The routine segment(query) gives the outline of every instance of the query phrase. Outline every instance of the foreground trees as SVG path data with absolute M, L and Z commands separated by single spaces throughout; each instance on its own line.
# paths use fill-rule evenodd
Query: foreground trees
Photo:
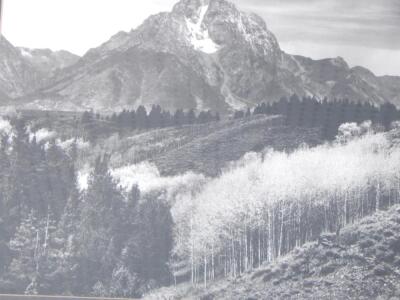
M 339 232 L 342 227 L 376 211 L 400 202 L 400 148 L 397 129 L 388 133 L 376 132 L 370 123 L 345 125 L 340 127 L 340 134 L 335 142 L 310 149 L 305 146 L 289 154 L 267 150 L 259 154 L 248 154 L 240 161 L 233 164 L 219 177 L 198 182 L 168 195 L 170 203 L 165 200 L 165 192 L 155 188 L 142 194 L 135 184 L 129 191 L 121 189 L 119 182 L 110 173 L 108 155 L 101 155 L 96 161 L 89 177 L 87 189 L 82 191 L 78 187 L 75 165 L 77 155 L 71 149 L 64 151 L 54 143 L 39 144 L 34 137 L 28 135 L 24 124 L 16 119 L 12 136 L 3 137 L 0 149 L 0 293 L 59 294 L 92 295 L 107 297 L 139 297 L 151 288 L 184 280 L 191 280 L 193 284 L 203 283 L 206 287 L 209 281 L 221 276 L 239 276 L 244 272 L 287 253 L 296 247 L 317 239 L 322 232 Z M 181 176 L 174 180 L 183 181 L 187 177 Z
M 71 155 L 72 151 L 64 151 L 53 142 L 43 144 L 37 143 L 35 138 L 27 134 L 26 125 L 18 118 L 14 124 L 14 136 L 4 137 L 0 150 L 1 161 L 0 200 L 0 293 L 61 294 L 136 297 L 140 296 L 150 288 L 170 283 L 171 277 L 168 265 L 172 243 L 172 218 L 162 192 L 151 195 L 142 196 L 137 186 L 128 193 L 122 190 L 117 182 L 110 174 L 107 155 L 98 158 L 89 179 L 87 191 L 79 191 L 75 167 L 76 155 Z
M 343 135 L 332 145 L 328 144 L 311 149 L 300 149 L 290 154 L 270 151 L 261 155 L 250 154 L 220 177 L 208 183 L 200 193 L 188 199 L 186 205 L 187 210 L 182 211 L 181 207 L 174 208 L 175 222 L 181 226 L 176 229 L 177 241 L 175 250 L 190 268 L 189 276 L 194 284 L 199 283 L 206 284 L 217 276 L 237 276 L 250 269 L 258 267 L 264 262 L 272 261 L 309 241 L 314 241 L 324 232 L 339 232 L 341 228 L 377 211 L 400 202 L 400 149 L 396 138 L 397 132 L 373 134 L 371 127 L 367 124 L 362 128 L 354 124 L 343 126 L 341 130 Z M 362 137 L 353 136 L 364 133 Z

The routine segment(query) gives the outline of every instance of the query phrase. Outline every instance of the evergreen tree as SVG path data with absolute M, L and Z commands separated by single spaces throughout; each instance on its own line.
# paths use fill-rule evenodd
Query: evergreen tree
M 184 114 L 183 110 L 179 109 L 175 112 L 173 119 L 173 122 L 175 126 L 181 126 L 185 124 L 186 122 L 185 114 Z
M 247 108 L 247 110 L 245 116 L 247 118 L 249 118 L 252 114 L 250 108 Z
M 141 105 L 138 108 L 136 111 L 136 127 L 139 129 L 144 129 L 148 128 L 148 117 L 147 112 L 145 107 Z
M 143 281 L 139 279 L 137 274 L 132 274 L 127 267 L 126 267 L 121 263 L 113 270 L 108 295 L 112 297 L 138 297 L 138 298 L 143 296 Z
M 27 133 L 25 122 L 21 119 L 12 120 L 15 130 L 15 135 L 12 142 L 12 150 L 9 156 L 10 173 L 9 173 L 6 193 L 4 195 L 4 203 L 6 211 L 8 212 L 7 217 L 4 221 L 12 228 L 15 228 L 20 222 L 22 217 L 29 212 L 32 206 L 36 206 L 39 201 L 36 191 L 36 187 L 32 179 L 34 176 L 34 165 L 31 159 L 31 150 L 29 142 L 29 136 Z
M 131 110 L 133 111 L 130 111 L 130 126 L 132 129 L 136 129 L 137 128 L 136 121 L 136 114 L 135 110 Z
M 393 104 L 386 102 L 388 103 L 383 104 L 380 109 L 380 121 L 386 130 L 389 130 L 393 121 L 397 119 L 398 119 L 398 112 L 396 108 Z
M 235 111 L 234 115 L 234 119 L 239 119 L 244 118 L 244 114 L 245 115 L 243 111 L 239 110 L 240 111 Z
M 186 117 L 188 125 L 189 124 L 195 124 L 196 122 L 196 115 L 193 109 L 190 109 L 188 112 Z
M 34 294 L 46 292 L 49 288 L 42 279 L 48 274 L 55 270 L 56 265 L 55 261 L 59 255 L 56 250 L 52 247 L 55 229 L 55 224 L 49 211 L 47 217 L 40 219 L 37 213 L 32 210 L 27 217 L 23 219 L 14 236 L 10 242 L 10 249 L 16 253 L 15 257 L 12 261 L 10 267 L 10 273 L 21 286 L 25 287 L 26 293 Z
M 62 255 L 60 257 L 57 263 L 57 270 L 52 275 L 53 286 L 57 288 L 57 292 L 58 294 L 67 292 L 73 294 L 80 291 L 79 268 L 79 259 L 80 261 L 79 250 L 80 213 L 81 203 L 81 195 L 77 187 L 77 182 L 72 188 L 70 195 L 58 225 L 58 229 L 56 234 L 57 240 L 59 244 L 57 245 Z
M 157 128 L 161 127 L 162 119 L 162 111 L 160 106 L 158 105 L 153 105 L 148 117 L 149 125 L 150 128 Z
M 207 123 L 207 118 L 208 120 L 207 113 L 205 111 L 201 111 L 198 116 L 197 121 L 199 124 L 203 124 Z
M 84 124 L 88 124 L 92 122 L 94 118 L 93 116 L 93 112 L 89 111 L 86 111 L 82 114 L 81 119 L 81 123 Z
M 74 168 L 68 156 L 61 148 L 57 146 L 55 142 L 53 141 L 46 152 L 46 172 L 48 180 L 42 188 L 41 195 L 47 195 L 47 203 L 45 203 L 46 207 L 49 206 L 52 212 L 56 215 L 57 219 L 60 217 L 63 211 L 71 190 L 75 183 L 74 180 Z
M 164 128 L 170 126 L 174 125 L 172 123 L 172 119 L 171 115 L 169 111 L 164 111 L 162 112 L 161 127 Z
M 98 281 L 107 281 L 107 274 L 111 274 L 121 250 L 120 242 L 123 205 L 123 197 L 120 189 L 110 173 L 108 167 L 108 156 L 96 159 L 95 167 L 89 178 L 89 182 L 82 207 L 82 218 L 80 228 L 80 240 L 81 252 L 85 259 L 86 269 L 88 282 L 86 287 L 91 288 Z
M 170 275 L 168 264 L 172 247 L 173 236 L 172 229 L 173 222 L 169 206 L 160 199 L 158 194 L 147 195 L 147 198 L 141 203 L 140 210 L 140 227 L 139 231 L 141 235 L 141 247 L 142 257 L 140 263 L 139 274 L 145 279 L 150 280 L 154 280 L 160 284 L 165 284 L 169 283 Z

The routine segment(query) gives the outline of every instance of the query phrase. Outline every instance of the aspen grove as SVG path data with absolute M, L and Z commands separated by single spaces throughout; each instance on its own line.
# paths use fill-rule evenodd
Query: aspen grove
M 368 122 L 359 126 L 355 124 L 345 124 L 341 126 L 336 141 L 312 148 L 305 146 L 291 153 L 277 152 L 270 150 L 261 154 L 249 153 L 240 161 L 231 165 L 220 177 L 210 181 L 198 192 L 181 198 L 172 210 L 175 221 L 175 257 L 181 257 L 186 265 L 193 284 L 202 283 L 207 287 L 207 282 L 221 276 L 230 276 L 235 277 L 248 270 L 259 267 L 263 262 L 270 262 L 307 242 L 316 240 L 324 232 L 339 232 L 341 228 L 377 211 L 400 202 L 400 149 L 397 143 L 397 128 L 387 133 L 374 131 Z

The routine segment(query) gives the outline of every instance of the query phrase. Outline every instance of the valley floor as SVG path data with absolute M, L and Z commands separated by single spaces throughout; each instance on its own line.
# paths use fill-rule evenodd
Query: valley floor
M 343 228 L 338 236 L 334 234 L 328 234 L 322 235 L 318 242 L 309 243 L 272 263 L 263 265 L 260 269 L 248 273 L 240 277 L 221 280 L 211 284 L 205 290 L 204 286 L 193 287 L 189 285 L 181 285 L 174 288 L 165 288 L 147 296 L 146 299 L 201 299 L 205 300 L 218 299 L 341 299 L 400 299 L 400 206 L 396 205 L 387 211 L 381 211 L 364 219 L 360 222 Z

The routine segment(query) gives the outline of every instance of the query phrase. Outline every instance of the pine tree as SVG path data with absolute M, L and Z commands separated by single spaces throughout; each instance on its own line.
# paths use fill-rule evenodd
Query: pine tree
M 185 124 L 186 122 L 185 114 L 184 114 L 183 110 L 179 109 L 177 109 L 173 117 L 173 121 L 175 126 L 181 126 Z
M 10 171 L 8 179 L 7 189 L 4 195 L 4 200 L 5 208 L 8 213 L 8 217 L 4 220 L 9 224 L 10 228 L 15 228 L 20 222 L 24 215 L 28 213 L 32 207 L 37 205 L 40 200 L 36 191 L 36 185 L 32 179 L 35 178 L 33 163 L 31 159 L 31 149 L 29 143 L 29 136 L 27 133 L 25 122 L 21 119 L 11 120 L 15 130 L 15 135 L 12 142 L 12 150 L 9 156 L 9 161 Z
M 136 111 L 136 127 L 139 129 L 144 129 L 148 128 L 149 124 L 148 123 L 148 117 L 147 112 L 144 106 L 139 106 L 137 110 Z
M 88 124 L 92 122 L 94 118 L 93 114 L 94 113 L 90 111 L 86 111 L 82 114 L 81 119 L 81 123 L 85 125 L 86 124 Z
M 196 117 L 195 113 L 193 109 L 189 110 L 186 117 L 188 125 L 189 124 L 195 124 L 196 122 Z
M 243 111 L 239 110 L 240 111 L 235 111 L 234 115 L 234 119 L 239 119 L 244 118 L 245 114 Z
M 137 274 L 132 274 L 129 270 L 124 264 L 120 263 L 113 271 L 110 283 L 109 293 L 108 294 L 112 297 L 142 297 L 143 293 L 140 291 L 143 289 L 143 285 L 142 280 L 139 279 Z
M 172 126 L 172 119 L 171 115 L 169 111 L 163 111 L 162 114 L 162 118 L 161 127 L 164 128 L 170 126 Z
M 123 205 L 123 197 L 120 189 L 110 173 L 108 167 L 108 162 L 109 158 L 106 156 L 102 158 L 100 156 L 96 161 L 94 170 L 89 178 L 89 182 L 82 207 L 82 218 L 80 228 L 81 253 L 85 257 L 89 283 L 86 282 L 87 286 L 91 287 L 98 281 L 106 280 L 105 276 L 111 273 L 120 251 L 120 242 Z
M 161 127 L 162 119 L 162 114 L 161 107 L 158 105 L 153 105 L 148 117 L 149 125 L 150 128 L 157 128 Z
M 61 148 L 57 146 L 53 140 L 50 145 L 46 153 L 46 170 L 47 182 L 41 184 L 46 186 L 42 186 L 42 194 L 47 196 L 46 208 L 50 205 L 51 210 L 55 215 L 58 220 L 63 212 L 63 211 L 71 190 L 75 183 L 75 179 L 74 168 L 70 158 Z
M 47 217 L 42 219 L 38 218 L 38 214 L 32 210 L 27 217 L 23 219 L 14 236 L 10 241 L 10 249 L 18 254 L 13 259 L 9 268 L 10 272 L 28 293 L 36 293 L 45 291 L 46 286 L 42 279 L 45 275 L 53 272 L 56 267 L 56 261 L 58 256 L 58 251 L 53 247 L 55 228 L 55 224 L 49 211 Z
M 142 253 L 141 266 L 139 274 L 148 280 L 154 280 L 160 284 L 165 284 L 169 283 L 170 277 L 170 273 L 168 263 L 172 249 L 172 240 L 173 242 L 172 228 L 173 222 L 169 206 L 161 199 L 159 199 L 159 194 L 149 194 L 140 206 L 140 226 Z
M 8 244 L 8 240 L 7 238 L 8 234 L 6 228 L 6 224 L 4 224 L 4 222 L 0 216 L 0 278 L 6 270 L 7 267 L 11 261 L 11 253 L 9 248 L 7 244 Z
M 57 247 L 59 248 L 61 254 L 57 262 L 57 270 L 52 274 L 55 280 L 58 278 L 62 279 L 56 284 L 52 284 L 58 289 L 58 294 L 67 292 L 73 294 L 80 291 L 79 287 L 80 283 L 78 279 L 79 277 L 79 262 L 80 258 L 79 253 L 79 242 L 81 196 L 76 183 L 72 189 L 68 200 L 58 225 L 58 229 L 56 235 L 58 243 Z

